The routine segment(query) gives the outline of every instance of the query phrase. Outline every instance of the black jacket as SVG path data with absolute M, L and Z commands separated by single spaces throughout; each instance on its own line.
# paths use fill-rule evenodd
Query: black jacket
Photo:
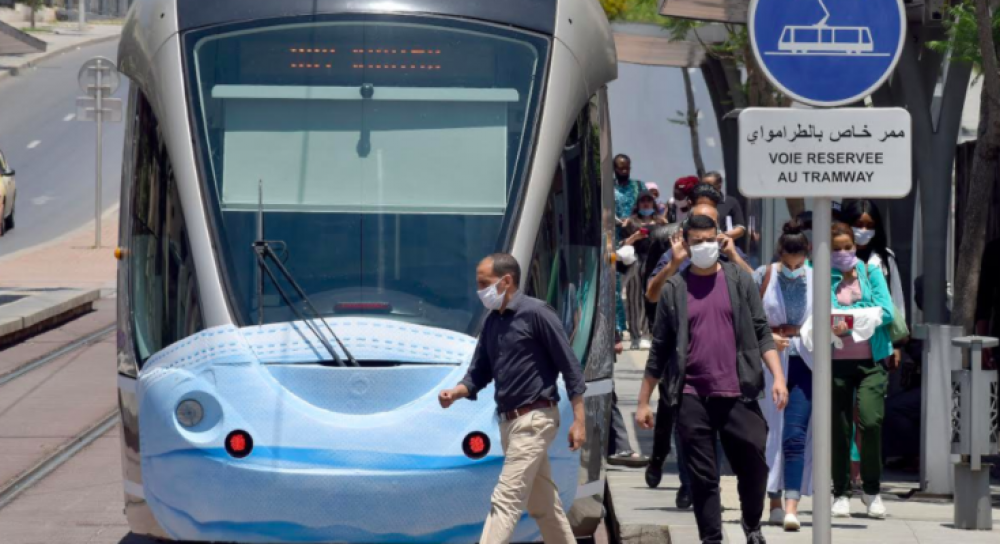
M 726 278 L 733 314 L 733 321 L 737 346 L 737 367 L 742 401 L 755 401 L 762 397 L 764 384 L 762 353 L 776 349 L 759 294 L 758 288 L 751 275 L 732 263 L 720 262 Z M 660 380 L 666 388 L 668 406 L 677 406 L 683 389 L 689 340 L 687 304 L 688 295 L 687 284 L 689 270 L 669 278 L 662 291 L 657 309 L 652 344 L 646 366 L 646 374 Z

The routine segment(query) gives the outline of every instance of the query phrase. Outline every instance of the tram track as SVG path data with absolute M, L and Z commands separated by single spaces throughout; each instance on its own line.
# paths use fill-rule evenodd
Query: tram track
M 7 483 L 0 487 L 0 510 L 14 501 L 21 494 L 43 479 L 71 459 L 77 454 L 113 428 L 118 419 L 118 412 L 116 408 L 97 422 L 40 460 L 36 464 Z
M 79 350 L 84 349 L 96 343 L 115 330 L 117 324 L 113 323 L 98 330 L 83 336 L 60 347 L 38 358 L 0 375 L 0 387 L 12 382 L 17 379 Z
M 0 400 L 0 448 L 10 448 L 10 463 L 0 467 L 0 510 L 10 504 L 112 429 L 118 420 L 118 409 L 107 393 L 113 390 L 113 383 L 100 378 L 106 372 L 114 372 L 114 348 L 108 344 L 117 324 L 104 322 L 99 328 L 75 335 L 67 342 L 0 374 Z M 70 327 L 55 336 L 72 331 Z

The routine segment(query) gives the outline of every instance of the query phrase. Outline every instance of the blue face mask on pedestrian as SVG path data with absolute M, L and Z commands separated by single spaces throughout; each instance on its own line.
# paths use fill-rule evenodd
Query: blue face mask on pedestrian
M 646 217 L 651 216 L 655 213 L 656 209 L 639 209 L 639 215 Z
M 792 270 L 782 265 L 781 272 L 783 277 L 789 280 L 798 280 L 804 278 L 806 270 L 804 266 L 794 270 Z

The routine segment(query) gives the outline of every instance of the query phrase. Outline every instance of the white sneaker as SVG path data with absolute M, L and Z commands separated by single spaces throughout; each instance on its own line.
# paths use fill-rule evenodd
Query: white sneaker
M 770 525 L 777 526 L 781 526 L 786 518 L 784 510 L 781 508 L 774 508 L 770 512 L 768 523 Z
M 649 350 L 651 347 L 651 341 L 647 339 L 642 339 L 640 342 L 640 349 L 645 350 Z
M 848 496 L 835 497 L 832 507 L 832 516 L 836 518 L 845 518 L 850 516 L 850 501 Z
M 789 532 L 796 532 L 800 530 L 801 526 L 800 522 L 795 514 L 788 513 L 784 518 L 783 525 L 784 531 Z
M 888 514 L 879 494 L 872 495 L 862 494 L 862 500 L 868 509 L 867 514 L 869 518 L 878 519 L 885 519 Z

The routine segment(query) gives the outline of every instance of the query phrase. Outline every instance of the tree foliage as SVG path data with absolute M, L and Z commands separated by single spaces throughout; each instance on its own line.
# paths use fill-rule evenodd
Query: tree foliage
M 619 19 L 626 8 L 627 0 L 599 0 L 609 20 Z
M 948 55 L 955 61 L 972 63 L 979 74 L 982 70 L 982 57 L 978 35 L 978 23 L 974 0 L 963 0 L 946 8 L 943 21 L 946 31 L 946 39 L 938 41 L 932 41 L 928 43 L 928 47 L 937 52 Z M 995 43 L 1000 43 L 1000 10 L 995 10 L 992 15 L 992 32 Z

